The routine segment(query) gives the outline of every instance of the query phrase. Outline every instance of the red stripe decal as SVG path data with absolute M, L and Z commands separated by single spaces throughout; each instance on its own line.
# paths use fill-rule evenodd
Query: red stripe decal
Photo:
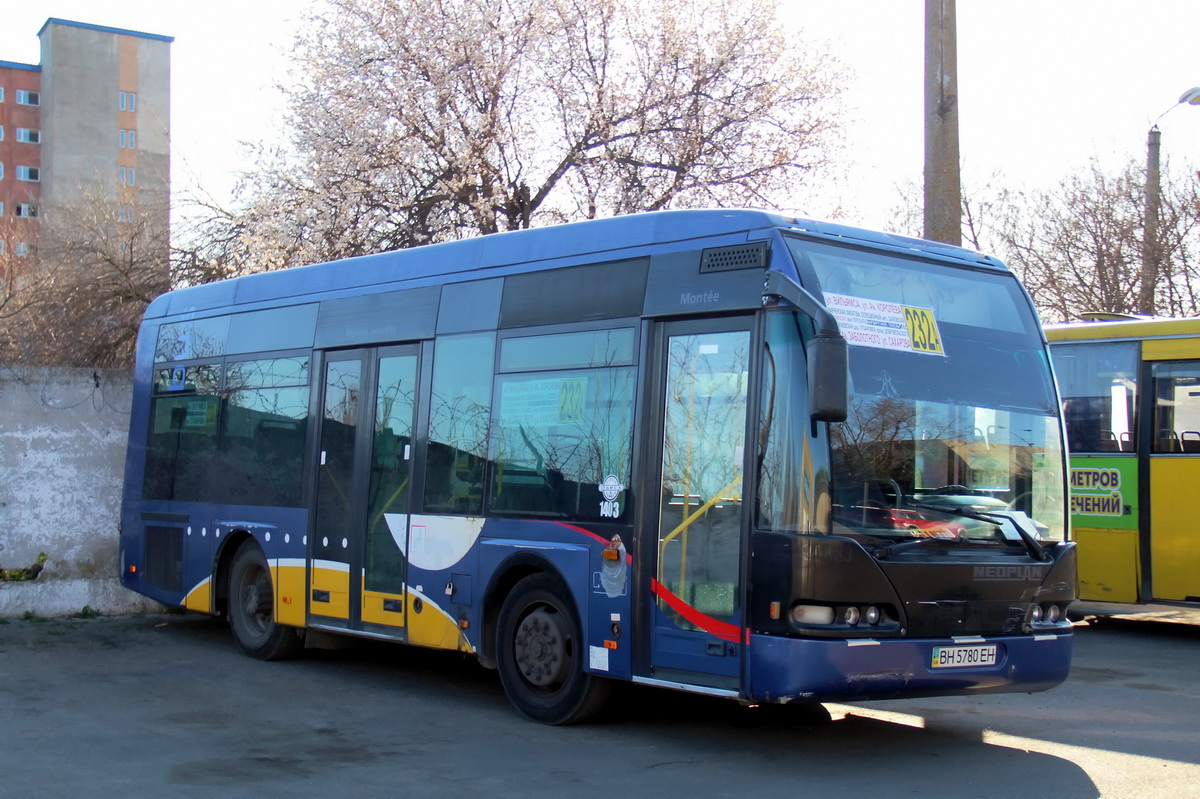
M 739 626 L 710 617 L 689 605 L 655 579 L 651 578 L 652 591 L 674 610 L 694 625 L 722 639 L 738 643 L 742 630 Z M 583 528 L 561 522 L 544 522 L 537 520 L 542 523 L 554 524 L 581 534 L 607 547 L 609 542 L 599 535 Z M 749 645 L 750 633 L 748 627 L 745 631 L 744 644 Z M 631 553 L 627 552 L 626 561 L 631 564 L 633 560 Z
M 713 618 L 699 611 L 685 602 L 655 579 L 651 577 L 651 585 L 653 593 L 659 597 L 690 623 L 724 640 L 735 642 L 739 642 L 741 635 L 739 626 Z
M 560 522 L 542 522 L 538 520 L 539 522 L 557 525 L 581 534 L 593 539 L 597 542 L 606 547 L 609 545 L 610 541 L 595 533 L 580 527 Z M 627 551 L 626 556 L 626 562 L 632 565 L 633 559 L 631 553 Z
M 543 522 L 557 525 L 584 535 L 593 539 L 603 545 L 607 546 L 609 542 L 601 536 L 595 533 L 580 527 L 560 522 Z

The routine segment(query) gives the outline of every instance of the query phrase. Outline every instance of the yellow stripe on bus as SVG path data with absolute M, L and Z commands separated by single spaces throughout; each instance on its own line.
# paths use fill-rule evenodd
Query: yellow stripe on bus
M 433 648 L 457 650 L 473 654 L 474 650 L 468 641 L 454 618 L 426 596 L 410 589 L 407 595 L 407 603 L 409 631 L 408 642 Z M 421 611 L 415 611 L 419 600 Z
M 275 621 L 282 624 L 303 627 L 306 621 L 305 584 L 306 565 L 302 559 L 283 561 L 275 560 L 271 568 L 275 596 Z
M 313 566 L 311 570 L 311 590 L 314 595 L 318 592 L 325 592 L 328 601 L 318 601 L 311 599 L 311 612 L 315 615 L 344 619 L 349 619 L 349 600 L 350 582 L 349 567 L 347 563 L 344 568 L 330 568 Z
M 186 609 L 202 613 L 212 613 L 211 588 L 211 578 L 207 577 L 190 590 L 184 599 L 182 606 Z

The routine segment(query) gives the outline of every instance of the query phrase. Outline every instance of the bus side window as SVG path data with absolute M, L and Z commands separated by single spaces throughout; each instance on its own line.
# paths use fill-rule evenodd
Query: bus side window
M 1152 386 L 1156 400 L 1154 416 L 1155 436 L 1155 453 L 1200 453 L 1200 362 L 1194 361 L 1159 362 L 1152 365 Z
M 756 522 L 760 529 L 804 533 L 823 533 L 828 531 L 830 506 L 828 466 L 825 450 L 825 425 L 811 425 L 807 415 L 808 384 L 805 356 L 803 317 L 793 312 L 775 312 L 768 315 L 763 350 L 762 386 L 758 439 L 758 500 L 756 508 Z M 813 332 L 808 321 L 808 335 Z
M 538 515 L 582 521 L 622 520 L 628 508 L 628 482 L 633 423 L 636 335 L 634 327 L 615 327 L 547 333 L 519 331 L 501 339 L 490 449 L 488 512 Z
M 309 388 L 305 387 L 246 389 L 230 392 L 223 407 L 218 472 L 219 489 L 216 493 L 221 500 L 233 504 L 266 505 L 297 507 L 301 504 L 302 474 Z
M 492 333 L 444 336 L 437 341 L 434 360 L 432 394 L 429 415 L 429 431 L 424 499 L 424 511 L 475 515 L 482 514 L 482 500 L 494 359 L 495 337 Z
M 151 405 L 142 493 L 144 500 L 199 501 L 209 496 L 217 447 L 218 434 L 220 365 L 203 364 L 189 367 L 177 367 L 158 370 Z
M 1132 342 L 1072 343 L 1055 344 L 1051 351 L 1063 401 L 1062 406 L 1070 449 L 1076 453 L 1134 451 L 1136 440 L 1137 378 L 1140 358 L 1137 344 Z
M 489 492 L 489 510 L 499 513 L 531 514 L 585 521 L 621 520 L 628 505 L 624 484 L 628 482 L 632 434 L 635 373 L 632 367 L 506 374 L 499 377 L 491 451 L 493 466 Z

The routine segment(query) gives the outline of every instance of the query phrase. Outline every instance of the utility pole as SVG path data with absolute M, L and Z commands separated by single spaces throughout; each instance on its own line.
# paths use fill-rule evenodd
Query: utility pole
M 1157 124 L 1168 112 L 1179 105 L 1186 104 L 1195 106 L 1200 105 L 1200 87 L 1193 87 L 1182 94 L 1176 103 L 1160 114 L 1151 126 L 1147 140 L 1147 164 L 1144 209 L 1142 252 L 1142 264 L 1136 310 L 1140 314 L 1152 316 L 1156 314 L 1155 299 L 1156 290 L 1161 274 L 1162 255 L 1160 229 L 1161 191 L 1160 157 L 1161 143 L 1161 133 Z
M 924 238 L 961 246 L 961 196 L 957 91 L 956 0 L 925 0 L 925 76 L 924 109 L 925 113 Z
M 1160 159 L 1161 133 L 1156 123 L 1149 131 L 1147 145 L 1146 197 L 1144 203 L 1144 223 L 1142 249 L 1142 268 L 1137 303 L 1137 313 L 1153 316 L 1155 312 L 1155 292 L 1159 277 L 1159 225 L 1161 194 Z

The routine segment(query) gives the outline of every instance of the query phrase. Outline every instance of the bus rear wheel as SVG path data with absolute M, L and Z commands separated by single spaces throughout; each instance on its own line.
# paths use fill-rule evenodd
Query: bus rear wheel
M 245 541 L 235 554 L 230 569 L 229 621 L 235 639 L 242 650 L 252 657 L 264 660 L 284 659 L 295 656 L 302 649 L 303 641 L 295 628 L 276 623 L 274 619 L 274 593 L 271 575 L 267 562 L 259 546 L 254 541 Z
M 499 616 L 496 646 L 498 668 L 502 684 L 509 699 L 522 715 L 534 721 L 556 725 L 580 722 L 594 715 L 604 704 L 610 691 L 610 681 L 590 675 L 583 668 L 584 644 L 574 604 L 559 583 L 543 573 L 521 579 L 506 599 Z

